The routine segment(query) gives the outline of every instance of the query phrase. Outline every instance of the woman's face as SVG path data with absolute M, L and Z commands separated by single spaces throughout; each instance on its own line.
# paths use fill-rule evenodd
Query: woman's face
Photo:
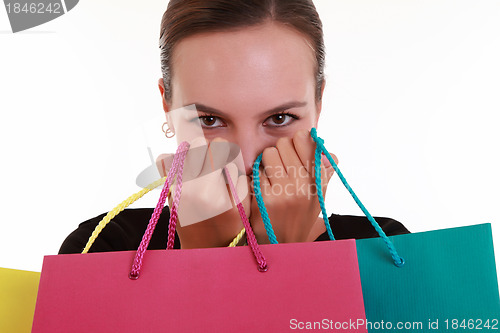
M 321 104 L 315 100 L 315 53 L 304 36 L 294 30 L 279 24 L 267 23 L 234 31 L 200 34 L 186 38 L 176 45 L 172 61 L 172 96 L 170 105 L 163 100 L 165 112 L 195 103 L 200 116 L 201 123 L 205 137 L 209 140 L 219 137 L 237 144 L 241 148 L 247 174 L 251 174 L 251 166 L 258 155 L 267 147 L 274 146 L 280 137 L 291 137 L 299 130 L 308 130 L 317 125 Z M 160 90 L 163 97 L 163 81 L 159 79 Z

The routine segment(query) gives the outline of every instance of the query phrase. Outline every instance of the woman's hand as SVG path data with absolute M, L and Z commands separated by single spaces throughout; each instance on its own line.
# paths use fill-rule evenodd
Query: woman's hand
M 314 173 L 314 157 L 316 145 L 308 131 L 300 130 L 291 138 L 280 138 L 275 147 L 266 148 L 263 152 L 262 164 L 259 170 L 262 196 L 272 225 L 279 243 L 312 241 L 325 230 L 321 219 L 318 220 L 320 208 L 316 191 Z M 250 221 L 259 243 L 269 243 L 269 242 L 254 194 L 252 196 Z M 323 155 L 321 171 L 323 193 L 325 193 L 329 181 L 334 172 L 333 168 Z M 332 155 L 336 163 L 338 158 Z
M 213 140 L 208 144 L 193 143 L 185 161 L 183 172 L 183 182 L 178 211 L 178 222 L 176 228 L 182 248 L 198 248 L 227 246 L 240 231 L 243 227 L 240 216 L 225 178 L 224 167 L 228 169 L 233 183 L 246 212 L 250 211 L 250 202 L 247 179 L 245 175 L 240 173 L 232 155 L 232 146 L 225 140 L 217 138 Z M 175 195 L 176 183 L 174 183 L 169 198 L 169 207 L 172 207 L 172 200 Z M 161 174 L 165 177 L 164 164 L 157 162 Z M 165 170 L 169 169 L 171 162 L 168 162 Z M 164 160 L 167 155 L 163 155 Z

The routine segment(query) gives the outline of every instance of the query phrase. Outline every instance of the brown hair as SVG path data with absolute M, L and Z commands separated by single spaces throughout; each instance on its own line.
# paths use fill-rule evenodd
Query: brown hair
M 321 100 L 321 91 L 324 80 L 324 63 L 325 55 L 322 24 L 312 0 L 170 0 L 168 7 L 162 18 L 159 45 L 161 52 L 161 67 L 165 91 L 165 100 L 170 102 L 172 94 L 171 82 L 172 72 L 172 57 L 174 46 L 184 38 L 199 33 L 232 30 L 263 23 L 267 20 L 272 20 L 292 27 L 307 37 L 315 52 L 316 62 L 315 74 L 316 78 L 316 100 Z

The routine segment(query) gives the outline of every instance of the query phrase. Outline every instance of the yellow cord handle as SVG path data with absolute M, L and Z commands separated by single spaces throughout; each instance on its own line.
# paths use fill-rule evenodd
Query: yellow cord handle
M 165 183 L 167 177 L 164 177 L 150 184 L 140 191 L 132 195 L 118 205 L 105 216 L 99 223 L 94 230 L 87 243 L 82 253 L 87 253 L 99 234 L 110 221 L 117 215 L 127 207 L 139 199 L 147 193 L 159 186 Z
M 235 247 L 239 242 L 245 234 L 245 228 L 242 228 L 242 229 L 239 233 L 228 246 L 229 247 Z
M 100 233 L 111 220 L 122 211 L 127 207 L 139 199 L 147 193 L 159 186 L 164 184 L 166 180 L 166 177 L 164 177 L 150 184 L 140 191 L 132 195 L 126 199 L 110 211 L 99 223 L 94 230 L 89 239 L 85 247 L 82 252 L 82 254 L 88 253 L 89 250 L 97 238 Z M 228 247 L 234 247 L 238 244 L 241 239 L 245 234 L 245 229 L 243 228 L 237 236 L 233 240 Z M 169 193 L 170 196 L 170 190 Z

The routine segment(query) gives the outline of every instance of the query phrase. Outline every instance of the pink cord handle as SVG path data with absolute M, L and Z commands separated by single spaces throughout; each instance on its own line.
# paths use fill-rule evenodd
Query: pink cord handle
M 129 275 L 129 279 L 138 279 L 143 262 L 144 254 L 148 246 L 164 205 L 169 191 L 170 186 L 175 175 L 178 171 L 180 166 L 182 171 L 183 164 L 189 148 L 189 144 L 186 142 L 182 142 L 179 146 L 175 154 L 172 166 L 168 172 L 164 186 L 160 195 L 160 198 L 155 208 L 135 256 Z M 172 222 L 172 215 L 171 214 L 169 223 Z M 177 186 L 179 188 L 179 181 Z
M 246 232 L 247 242 L 251 249 L 258 264 L 258 271 L 264 272 L 268 270 L 268 266 L 265 258 L 261 251 L 260 247 L 258 245 L 255 235 L 247 217 L 243 206 L 239 198 L 236 190 L 233 183 L 227 167 L 225 167 L 224 170 L 229 186 L 235 200 L 242 221 Z
M 176 226 L 178 218 L 178 207 L 180 200 L 181 193 L 182 187 L 182 178 L 185 158 L 183 157 L 179 162 L 176 181 L 177 180 L 176 190 L 175 191 L 171 209 L 170 214 L 168 232 L 167 249 L 173 249 L 174 245 Z
M 172 249 L 174 244 L 176 226 L 178 218 L 178 208 L 182 187 L 182 178 L 184 162 L 190 145 L 186 142 L 182 142 L 179 146 L 175 154 L 172 166 L 169 171 L 158 202 L 151 217 L 150 221 L 137 251 L 128 277 L 133 280 L 138 279 L 143 263 L 143 259 L 160 215 L 165 203 L 169 188 L 176 173 L 177 173 L 177 184 L 173 199 L 169 222 L 167 249 Z M 238 210 L 247 234 L 247 241 L 251 249 L 258 264 L 259 271 L 263 272 L 267 271 L 268 267 L 266 260 L 260 249 L 250 224 L 229 173 L 228 169 L 225 166 L 224 171 L 232 194 L 237 205 Z

